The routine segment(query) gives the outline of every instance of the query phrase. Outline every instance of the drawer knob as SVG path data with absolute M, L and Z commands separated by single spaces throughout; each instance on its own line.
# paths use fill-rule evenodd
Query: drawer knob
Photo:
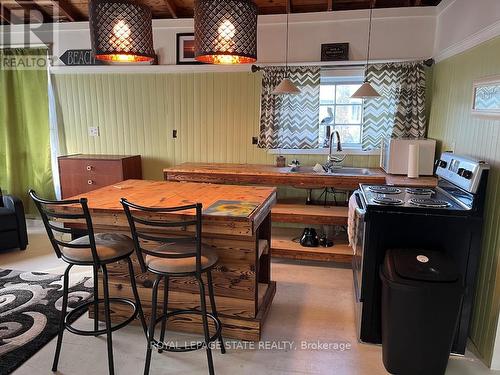
M 89 166 L 86 166 L 86 170 L 88 171 L 92 171 L 93 167 L 91 165 L 87 165 Z
M 88 182 L 87 180 L 88 185 L 92 185 L 94 182 L 93 181 L 89 179 Z

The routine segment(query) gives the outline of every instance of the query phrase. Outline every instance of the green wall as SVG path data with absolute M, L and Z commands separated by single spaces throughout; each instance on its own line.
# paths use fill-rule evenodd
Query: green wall
M 472 80 L 494 75 L 500 75 L 500 39 L 498 37 L 477 47 L 439 63 L 434 68 L 433 75 L 431 112 L 429 130 L 429 137 L 439 140 L 442 148 L 448 150 L 455 143 L 455 153 L 465 154 L 488 161 L 492 167 L 489 177 L 489 182 L 482 251 L 471 334 L 471 339 L 486 362 L 491 365 L 493 348 L 500 308 L 500 188 L 500 119 L 472 116 L 470 112 L 472 100 Z

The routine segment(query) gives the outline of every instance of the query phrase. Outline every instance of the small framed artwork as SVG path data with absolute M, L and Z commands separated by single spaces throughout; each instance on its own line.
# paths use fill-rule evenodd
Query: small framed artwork
M 500 118 L 500 76 L 494 76 L 477 80 L 473 82 L 473 93 L 472 114 L 475 115 L 496 117 Z
M 177 50 L 176 56 L 177 56 L 176 60 L 176 64 L 202 64 L 195 60 L 194 49 L 194 33 L 178 33 L 177 36 L 176 46 Z
M 349 60 L 349 43 L 332 43 L 328 44 L 321 44 L 321 61 L 342 61 Z

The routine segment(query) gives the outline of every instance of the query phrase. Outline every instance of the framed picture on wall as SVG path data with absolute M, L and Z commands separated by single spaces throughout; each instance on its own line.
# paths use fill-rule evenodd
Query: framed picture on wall
M 202 64 L 194 59 L 194 33 L 178 33 L 177 36 L 176 46 L 177 50 L 176 55 L 177 56 L 176 60 L 176 64 Z
M 473 93 L 472 114 L 475 115 L 496 117 L 500 118 L 500 76 L 494 76 L 477 80 L 473 82 Z

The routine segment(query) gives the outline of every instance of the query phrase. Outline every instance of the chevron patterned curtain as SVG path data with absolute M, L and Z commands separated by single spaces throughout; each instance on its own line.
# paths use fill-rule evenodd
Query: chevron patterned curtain
M 269 149 L 309 149 L 318 147 L 319 127 L 320 67 L 300 66 L 302 67 L 288 67 L 290 78 L 301 90 L 301 94 L 291 95 L 273 95 L 272 92 L 285 76 L 285 67 L 265 67 L 262 82 L 260 130 L 258 147 Z
M 424 137 L 426 132 L 425 99 L 425 93 L 426 77 L 423 63 L 391 63 L 371 65 L 367 71 L 367 78 L 381 94 L 381 98 L 364 100 L 364 117 L 362 141 L 363 150 L 375 149 L 380 147 L 382 139 L 387 137 L 400 138 L 404 137 L 415 138 Z

